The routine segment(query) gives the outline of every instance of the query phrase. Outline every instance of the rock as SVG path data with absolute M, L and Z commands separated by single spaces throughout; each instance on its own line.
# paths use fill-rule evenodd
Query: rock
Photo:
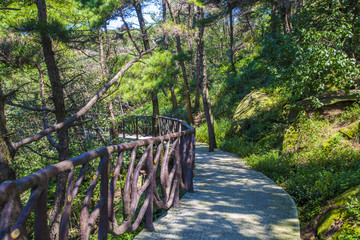
M 321 239 L 326 239 L 333 238 L 340 235 L 346 231 L 346 230 L 350 230 L 360 235 L 360 226 L 353 226 L 349 220 L 351 216 L 350 212 L 345 208 L 345 204 L 349 202 L 351 197 L 360 200 L 360 185 L 357 186 L 352 188 L 334 198 L 331 202 L 330 210 L 323 215 L 320 219 L 317 229 L 317 236 Z
M 307 114 L 308 113 L 312 113 L 316 112 L 329 118 L 329 119 L 336 115 L 340 114 L 346 107 L 351 106 L 355 102 L 359 100 L 360 90 L 351 90 L 348 94 L 342 91 L 338 91 L 330 92 L 324 95 L 316 97 L 322 105 L 322 106 L 318 108 L 314 108 L 314 105 L 311 98 L 307 98 L 289 105 L 286 105 L 283 110 L 283 115 L 287 120 L 291 122 L 297 118 L 299 114 L 305 110 Z
M 359 120 L 355 122 L 354 122 L 347 126 L 339 130 L 342 133 L 347 137 L 350 139 L 351 139 L 359 132 L 359 128 L 360 120 Z
M 276 103 L 277 102 L 274 97 L 272 97 L 261 91 L 257 90 L 253 91 L 244 97 L 239 104 L 237 108 L 233 117 L 233 120 L 235 128 L 234 130 L 237 132 L 241 129 L 241 123 L 245 120 L 253 118 L 265 111 L 269 111 Z

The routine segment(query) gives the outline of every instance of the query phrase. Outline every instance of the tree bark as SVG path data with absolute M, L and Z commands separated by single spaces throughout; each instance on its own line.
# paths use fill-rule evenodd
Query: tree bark
M 12 156 L 11 151 L 12 147 L 11 142 L 8 137 L 8 132 L 6 126 L 5 106 L 5 102 L 6 98 L 2 91 L 2 87 L 0 84 L 0 184 L 5 181 L 10 180 L 14 180 L 16 177 L 15 171 L 11 164 L 12 160 Z
M 178 108 L 177 97 L 176 99 L 175 88 L 173 87 L 170 88 L 171 94 L 171 98 L 173 109 L 174 110 Z
M 232 71 L 234 73 L 236 73 L 235 65 L 234 60 L 234 54 L 233 41 L 234 43 L 233 36 L 233 13 L 232 15 L 233 9 L 230 9 L 229 15 L 230 29 L 230 59 Z
M 40 31 L 41 41 L 43 52 L 52 89 L 52 98 L 55 108 L 55 114 L 57 123 L 60 123 L 66 120 L 66 110 L 65 105 L 63 85 L 62 85 L 59 72 L 52 47 L 52 42 L 47 32 L 47 16 L 45 0 L 37 0 L 38 16 L 38 20 L 39 24 L 44 26 L 44 30 Z M 66 192 L 67 173 L 58 175 L 53 209 L 52 210 L 49 218 L 50 222 L 50 231 L 51 239 L 58 239 L 60 219 L 62 210 L 64 204 L 65 190 Z M 68 127 L 64 127 L 58 131 L 59 146 L 58 147 L 59 159 L 62 161 L 69 158 L 69 146 Z
M 192 112 L 191 102 L 190 95 L 190 90 L 188 82 L 187 74 L 185 64 L 185 62 L 181 59 L 180 58 L 179 62 L 182 72 L 184 83 L 185 92 L 186 96 L 186 103 L 188 115 L 188 122 L 189 124 L 193 124 L 194 122 Z M 177 52 L 178 54 L 182 52 L 181 45 L 181 40 L 179 35 L 176 36 L 176 40 Z
M 200 97 L 201 85 L 200 68 L 201 68 L 200 63 L 199 43 L 199 39 L 197 39 L 198 45 L 196 52 L 196 68 L 195 72 L 196 84 L 196 89 L 195 102 L 194 111 L 197 112 L 200 108 Z M 198 6 L 197 12 L 200 12 L 200 8 Z M 197 13 L 196 15 L 198 15 Z
M 165 25 L 167 20 L 166 11 L 167 10 L 166 5 L 166 0 L 162 0 L 163 20 L 163 25 Z M 168 37 L 166 31 L 163 38 L 164 38 L 164 49 L 167 50 L 168 48 Z
M 109 113 L 110 119 L 110 131 L 109 133 L 111 138 L 111 142 L 112 144 L 116 144 L 118 137 L 119 134 L 118 131 L 116 124 L 115 117 L 113 110 L 113 106 L 112 101 L 109 101 L 108 106 Z
M 101 26 L 98 30 L 99 49 L 100 54 L 99 54 L 101 70 L 102 70 L 102 78 L 104 79 L 108 79 L 109 75 L 109 73 L 107 65 L 105 53 L 104 48 L 104 42 L 102 37 L 102 33 Z
M 202 96 L 205 114 L 208 128 L 209 142 L 209 152 L 213 152 L 215 148 L 217 148 L 216 144 L 214 126 L 214 122 L 212 113 L 211 108 L 211 104 L 209 98 L 207 78 L 207 73 L 205 55 L 205 48 L 203 39 L 204 33 L 204 28 L 202 25 L 199 29 L 198 45 L 200 68 L 200 74 L 202 82 Z M 202 19 L 204 18 L 204 14 L 203 9 L 200 9 L 200 18 Z
M 140 26 L 144 47 L 147 51 L 150 47 L 149 42 L 149 38 L 147 34 L 145 23 L 142 12 L 141 4 L 139 1 L 135 1 L 134 4 Z M 153 110 L 153 114 L 152 119 L 153 117 L 152 127 L 154 136 L 157 136 L 159 132 L 158 120 L 159 114 L 159 107 L 158 102 L 157 89 L 153 90 L 151 94 L 152 100 Z
M 158 136 L 159 132 L 159 126 L 158 122 L 159 116 L 159 109 L 157 93 L 155 92 L 153 92 L 152 95 L 152 101 L 153 109 L 152 122 L 153 136 Z
M 135 10 L 137 14 L 138 22 L 139 20 L 140 29 L 142 36 L 142 38 L 145 50 L 146 50 L 150 49 L 149 38 L 147 32 L 146 26 L 145 25 L 145 21 L 142 12 L 142 8 L 141 3 L 139 0 L 135 0 L 134 3 Z
M 6 95 L 2 92 L 1 79 L 0 82 L 0 185 L 5 181 L 12 180 L 16 180 L 16 172 L 12 165 L 12 162 L 15 152 L 11 142 L 8 136 L 8 132 L 6 126 L 5 105 Z M 14 226 L 18 217 L 20 216 L 22 209 L 21 202 L 19 196 L 15 196 L 14 203 L 12 210 L 12 213 L 10 221 L 10 227 Z M 5 232 L 0 232 L 0 239 L 6 239 L 7 233 Z M 3 210 L 0 205 L 0 217 Z M 0 222 L 0 227 L 4 223 Z M 7 231 L 11 231 L 8 228 Z M 26 239 L 25 237 L 20 239 Z
M 47 106 L 45 95 L 45 91 L 44 74 L 44 70 L 39 66 L 37 66 L 38 72 L 39 70 L 40 84 L 41 92 L 42 108 L 46 110 Z M 52 138 L 50 134 L 48 135 L 47 136 L 48 142 L 56 149 L 60 148 L 59 147 L 59 144 Z M 48 128 L 48 123 L 47 116 L 48 112 L 43 111 L 42 113 L 43 121 L 43 128 L 46 129 Z
M 291 33 L 290 15 L 291 11 L 291 5 L 289 0 L 278 0 L 278 5 L 279 11 L 283 25 L 283 30 L 284 34 L 288 34 Z

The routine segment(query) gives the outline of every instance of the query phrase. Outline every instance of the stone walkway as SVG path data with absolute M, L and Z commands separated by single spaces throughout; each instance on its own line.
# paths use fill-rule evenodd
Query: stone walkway
M 242 160 L 231 154 L 218 150 L 209 154 L 207 145 L 196 144 L 196 162 L 195 193 L 186 193 L 182 199 L 180 208 L 171 208 L 166 215 L 154 222 L 155 232 L 142 231 L 135 239 L 183 239 L 187 240 L 228 239 L 282 239 L 287 240 L 300 239 L 299 223 L 295 204 L 292 198 L 282 189 L 262 174 L 249 168 Z

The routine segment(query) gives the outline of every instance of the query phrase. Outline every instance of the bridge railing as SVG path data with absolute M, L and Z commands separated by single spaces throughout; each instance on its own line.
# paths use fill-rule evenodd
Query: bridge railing
M 35 239 L 50 239 L 48 220 L 49 216 L 49 186 L 59 174 L 68 173 L 68 180 L 64 206 L 61 217 L 59 233 L 59 239 L 69 239 L 69 223 L 74 220 L 74 215 L 79 215 L 77 221 L 79 225 L 78 229 L 72 229 L 72 236 L 87 239 L 96 231 L 99 239 L 106 239 L 109 233 L 116 236 L 136 230 L 144 218 L 147 230 L 153 230 L 153 218 L 154 206 L 158 209 L 167 209 L 172 206 L 179 207 L 179 190 L 193 191 L 193 181 L 195 162 L 195 129 L 181 120 L 163 117 L 159 117 L 159 129 L 161 136 L 105 147 L 90 151 L 73 158 L 45 168 L 25 177 L 12 181 L 4 182 L 0 187 L 0 209 L 2 209 L 0 220 L 0 239 L 18 239 L 31 233 Z M 31 189 L 26 203 L 17 219 L 15 224 L 10 222 L 16 213 L 13 211 L 16 200 Z M 150 134 L 145 125 L 150 123 L 151 116 L 136 116 L 139 134 Z M 31 223 L 27 223 L 33 211 L 35 220 Z M 74 205 L 81 206 L 76 209 L 80 214 L 72 212 Z M 133 132 L 130 128 L 128 134 Z M 122 213 L 122 217 L 117 216 Z
M 180 122 L 173 118 L 166 117 L 162 117 L 162 116 L 155 120 L 152 116 L 138 115 L 135 116 L 131 116 L 123 118 L 119 127 L 119 131 L 123 133 L 123 138 L 126 138 L 126 135 L 131 135 L 129 136 L 135 135 L 137 139 L 141 136 L 145 137 L 148 136 L 154 136 L 165 135 L 169 133 L 178 132 L 182 131 L 181 130 L 183 126 L 184 130 L 192 128 L 185 123 L 181 124 Z M 157 121 L 157 126 L 155 129 L 154 126 L 155 126 L 154 121 Z

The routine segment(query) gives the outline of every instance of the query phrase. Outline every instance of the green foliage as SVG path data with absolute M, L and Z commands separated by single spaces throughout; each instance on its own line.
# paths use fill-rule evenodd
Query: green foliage
M 289 162 L 290 158 L 284 158 L 279 151 L 275 150 L 271 150 L 263 154 L 253 154 L 245 158 L 246 162 L 255 169 L 259 170 L 271 179 L 275 180 L 279 183 L 281 183 L 281 180 L 290 176 L 292 172 L 291 165 Z
M 358 222 L 360 219 L 360 204 L 359 200 L 355 197 L 350 197 L 350 201 L 346 203 L 346 207 L 349 212 L 350 212 L 353 217 L 354 215 L 354 222 Z
M 360 104 L 357 102 L 356 102 L 350 106 L 346 108 L 346 111 L 343 111 L 340 116 L 338 120 L 339 120 L 340 124 L 343 124 L 356 121 L 357 120 L 360 118 Z
M 223 75 L 217 75 L 211 90 L 211 95 L 216 96 L 216 101 L 214 105 L 214 114 L 217 116 L 227 116 L 232 114 L 236 111 L 236 104 L 249 93 L 255 89 L 270 87 L 274 80 L 269 71 L 264 61 L 259 56 L 258 52 L 261 48 L 257 48 L 254 54 L 250 55 L 244 54 L 244 58 L 236 62 L 236 68 L 239 69 L 236 75 L 232 74 L 225 74 L 225 81 Z M 228 65 L 224 65 L 221 70 L 226 73 L 228 70 Z M 222 106 L 230 106 L 226 108 Z
M 150 90 L 157 88 L 166 87 L 174 85 L 175 80 L 177 76 L 180 72 L 176 66 L 174 60 L 175 59 L 169 51 L 164 51 L 162 52 L 154 52 L 150 57 L 145 60 L 145 67 L 142 72 L 143 76 L 142 79 L 146 85 L 145 84 L 146 89 L 151 89 Z M 147 83 L 152 85 L 149 86 L 148 87 Z
M 291 90 L 293 102 L 294 101 L 308 97 L 313 97 L 315 106 L 320 107 L 321 105 L 316 98 L 317 95 L 322 94 L 330 90 L 345 89 L 350 89 L 357 86 L 359 71 L 358 63 L 354 57 L 357 54 L 350 53 L 345 43 L 355 46 L 353 39 L 354 35 L 357 30 L 356 24 L 347 16 L 356 13 L 351 9 L 346 9 L 336 1 L 328 0 L 326 1 L 315 1 L 307 7 L 302 8 L 301 12 L 295 17 L 293 30 L 291 34 L 284 35 L 278 32 L 270 32 L 263 37 L 262 44 L 264 47 L 261 56 L 269 63 L 268 67 L 273 76 L 277 79 L 278 84 L 285 85 L 287 89 Z M 352 1 L 345 1 L 344 5 L 348 4 Z
M 226 133 L 230 130 L 231 126 L 231 121 L 228 121 L 230 120 L 224 118 L 218 121 L 215 120 L 214 123 L 214 127 L 217 145 L 222 144 L 226 137 Z M 208 143 L 208 131 L 207 124 L 205 123 L 196 128 L 196 137 L 197 141 L 204 142 Z

